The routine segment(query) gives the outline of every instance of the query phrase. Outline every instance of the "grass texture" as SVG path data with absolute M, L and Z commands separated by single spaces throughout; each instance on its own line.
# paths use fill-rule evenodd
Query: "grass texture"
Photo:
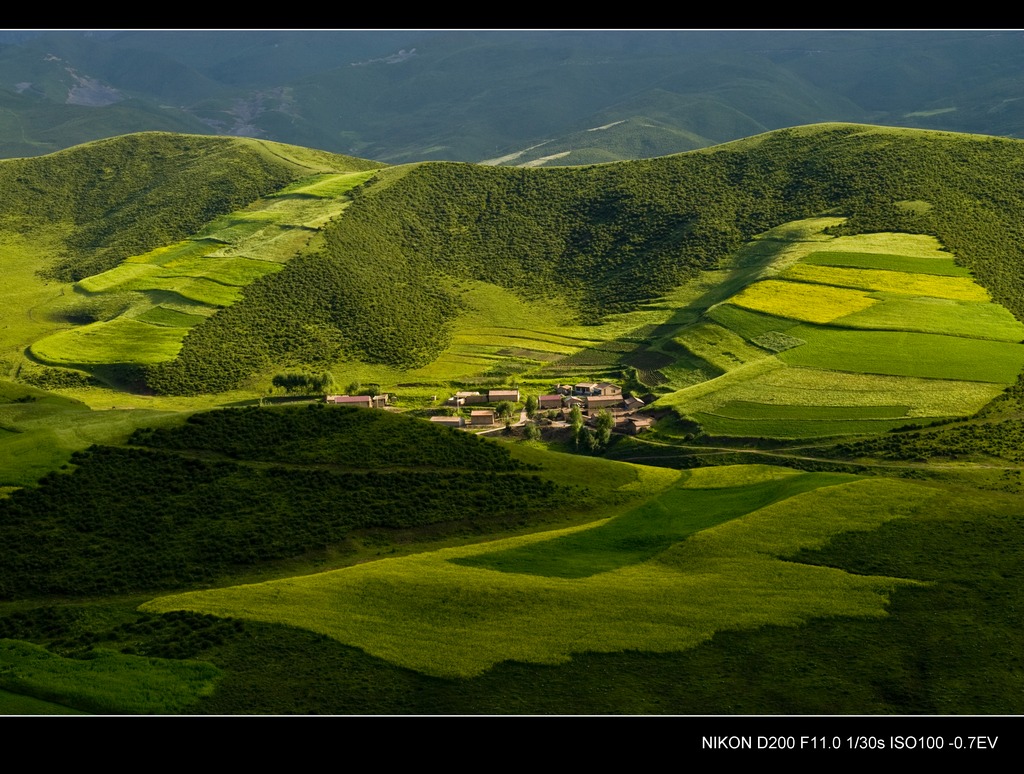
M 5 639 L 0 641 L 0 688 L 52 702 L 69 704 L 96 712 L 160 714 L 180 712 L 203 696 L 211 693 L 220 670 L 208 663 L 136 657 L 97 649 L 85 660 L 65 658 L 30 643 Z
M 496 544 L 450 549 L 371 563 L 320 575 L 159 598 L 142 606 L 147 611 L 187 610 L 291 625 L 322 633 L 398 665 L 436 676 L 472 677 L 505 660 L 552 664 L 563 663 L 580 652 L 612 653 L 629 650 L 668 652 L 688 649 L 708 640 L 717 631 L 754 628 L 770 624 L 794 626 L 820 616 L 884 616 L 889 593 L 909 582 L 889 577 L 851 574 L 831 568 L 804 565 L 782 560 L 795 551 L 820 547 L 841 531 L 869 529 L 924 509 L 940 492 L 920 485 L 884 480 L 863 480 L 821 488 L 795 496 L 690 536 L 652 559 L 580 578 L 562 578 L 469 567 L 454 562 L 506 550 L 519 550 L 603 528 L 604 524 L 505 540 Z

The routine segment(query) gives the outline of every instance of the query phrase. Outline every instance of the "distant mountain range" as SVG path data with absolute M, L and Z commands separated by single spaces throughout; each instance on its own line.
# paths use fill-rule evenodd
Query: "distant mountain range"
M 1024 88 L 1019 77 L 1024 56 L 1024 33 L 1017 31 L 402 31 L 7 31 L 0 34 L 0 156 L 35 156 L 91 140 L 145 129 L 258 137 L 395 163 L 444 159 L 508 165 L 573 165 L 668 154 L 703 147 L 778 128 L 823 121 L 847 121 L 1024 137 Z

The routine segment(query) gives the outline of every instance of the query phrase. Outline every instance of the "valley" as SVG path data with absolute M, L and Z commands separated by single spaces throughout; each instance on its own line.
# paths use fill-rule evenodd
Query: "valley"
M 1024 163 L 1019 140 L 840 124 L 789 129 L 678 156 L 567 169 L 508 169 L 436 162 L 395 166 L 260 141 L 150 133 L 116 138 L 33 159 L 0 161 L 11 194 L 0 215 L 6 282 L 0 333 L 0 712 L 347 713 L 1003 714 L 1020 712 L 1020 624 L 1024 411 L 1024 246 L 1013 238 L 1024 204 L 1014 180 Z M 523 428 L 485 438 L 431 424 L 453 391 L 518 388 L 521 404 L 560 385 L 604 380 L 641 399 L 652 430 L 603 439 L 536 413 Z M 388 410 L 325 406 L 321 394 L 275 387 L 286 374 L 325 380 L 331 392 L 391 396 Z M 159 184 L 169 190 L 168 208 L 139 209 L 139 197 Z M 64 210 L 40 213 L 39 189 L 60 187 Z

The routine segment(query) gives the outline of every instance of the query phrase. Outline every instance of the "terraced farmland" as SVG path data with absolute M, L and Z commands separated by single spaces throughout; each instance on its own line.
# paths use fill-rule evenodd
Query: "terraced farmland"
M 65 329 L 33 343 L 30 350 L 34 357 L 47 364 L 85 366 L 116 363 L 143 365 L 172 360 L 178 353 L 187 331 L 218 310 L 237 301 L 245 287 L 262 277 L 282 270 L 284 263 L 305 250 L 322 225 L 341 214 L 349 204 L 348 191 L 370 178 L 374 172 L 317 174 L 260 200 L 245 209 L 216 219 L 194 237 L 129 258 L 118 266 L 75 283 L 73 300 L 62 299 L 52 311 L 74 319 L 78 309 L 90 309 L 116 298 L 117 316 Z
M 873 252 L 877 234 L 808 243 L 795 262 L 792 251 L 766 266 L 762 276 L 707 312 L 706 318 L 735 338 L 720 336 L 716 348 L 708 348 L 708 322 L 688 327 L 675 339 L 690 351 L 721 368 L 722 376 L 663 397 L 661 403 L 700 423 L 712 435 L 799 438 L 883 432 L 909 423 L 971 415 L 1015 381 L 1024 368 L 1024 326 L 992 299 L 932 238 L 903 235 L 904 253 L 898 252 L 896 234 L 886 239 L 887 251 Z

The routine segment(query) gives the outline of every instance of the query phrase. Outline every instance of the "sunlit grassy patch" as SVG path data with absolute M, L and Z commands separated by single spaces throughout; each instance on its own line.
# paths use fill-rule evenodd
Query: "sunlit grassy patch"
M 149 611 L 190 610 L 287 624 L 320 632 L 394 663 L 436 676 L 473 677 L 503 660 L 553 664 L 567 661 L 573 653 L 636 650 L 663 652 L 692 648 L 722 630 L 799 624 L 817 616 L 884 616 L 890 591 L 908 581 L 849 573 L 782 560 L 802 548 L 816 548 L 841 531 L 875 528 L 886 521 L 926 510 L 941 491 L 899 481 L 872 479 L 816 489 L 690 536 L 654 559 L 584 578 L 559 578 L 501 572 L 463 566 L 450 561 L 538 544 L 574 534 L 572 530 L 521 537 L 480 546 L 458 548 L 370 563 L 330 573 L 262 584 L 163 597 L 142 606 Z
M 794 320 L 770 315 L 753 311 L 736 306 L 730 303 L 723 303 L 714 307 L 709 311 L 707 316 L 738 334 L 746 339 L 751 341 L 763 335 L 776 332 L 785 332 L 797 324 Z
M 827 323 L 838 318 L 868 308 L 877 302 L 866 293 L 842 288 L 776 280 L 766 280 L 750 286 L 729 300 L 731 304 L 758 312 L 808 322 Z
M 862 269 L 795 264 L 783 273 L 783 278 L 824 285 L 872 291 L 882 291 L 915 296 L 924 296 L 960 300 L 986 302 L 991 300 L 987 291 L 968 276 L 948 276 L 869 269 Z M 810 320 L 814 322 L 828 322 L 828 320 Z
M 583 578 L 647 560 L 693 533 L 741 516 L 777 501 L 823 486 L 849 482 L 849 477 L 832 474 L 800 474 L 796 476 L 772 477 L 746 484 L 722 485 L 721 477 L 714 487 L 672 487 L 640 506 L 599 526 L 534 545 L 483 554 L 455 561 L 466 566 L 481 567 L 506 572 L 569 578 Z
M 872 269 L 936 275 L 970 277 L 970 272 L 967 268 L 957 265 L 952 255 L 937 256 L 933 255 L 923 256 L 896 255 L 890 254 L 836 251 L 811 252 L 800 260 L 805 264 L 863 269 Z
M 51 364 L 84 365 L 111 363 L 149 364 L 169 360 L 176 356 L 181 347 L 182 339 L 187 331 L 183 328 L 147 324 L 136 320 L 120 317 L 108 322 L 100 322 L 56 333 L 32 345 L 31 352 L 37 359 Z
M 703 360 L 723 371 L 727 371 L 752 360 L 760 359 L 765 356 L 764 351 L 747 344 L 741 337 L 727 328 L 711 323 L 699 323 L 686 329 L 673 340 Z
M 791 330 L 790 334 L 804 340 L 807 344 L 778 354 L 778 358 L 787 364 L 832 370 L 920 377 L 951 380 L 978 381 L 1008 384 L 1014 382 L 1024 366 L 1024 344 L 907 332 L 834 329 L 805 325 Z
M 339 174 L 321 174 L 295 182 L 278 192 L 274 196 L 300 195 L 327 198 L 338 197 L 377 174 L 373 171 Z

